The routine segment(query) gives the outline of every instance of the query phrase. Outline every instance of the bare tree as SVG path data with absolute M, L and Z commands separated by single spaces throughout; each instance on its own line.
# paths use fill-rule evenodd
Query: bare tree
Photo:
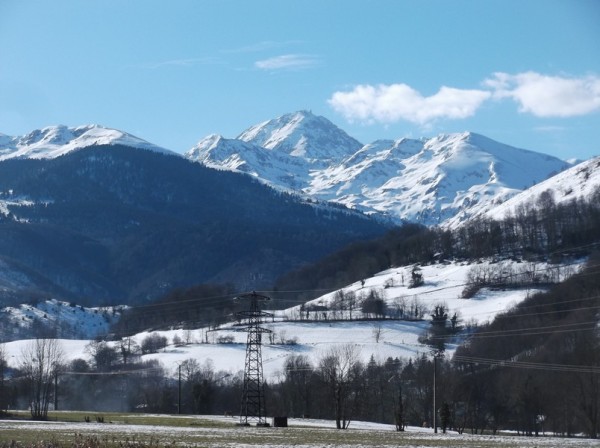
M 336 425 L 337 429 L 347 429 L 351 419 L 352 403 L 354 375 L 356 371 L 356 367 L 359 363 L 359 351 L 355 345 L 349 344 L 331 348 L 321 360 L 319 365 L 322 378 L 330 392 L 333 400 Z
M 191 329 L 186 329 L 184 332 L 184 340 L 186 345 L 193 343 L 193 334 Z
M 118 348 L 120 356 L 124 366 L 130 363 L 134 360 L 139 357 L 141 349 L 135 340 L 131 337 L 126 337 L 121 339 L 118 343 Z
M 373 328 L 372 333 L 376 343 L 379 343 L 381 338 L 382 331 L 382 327 L 380 322 L 378 322 Z
M 4 344 L 0 344 L 0 414 L 6 410 L 8 405 L 6 397 L 5 386 L 4 382 L 5 378 L 5 374 L 7 366 L 6 351 Z
M 35 419 L 46 419 L 49 405 L 52 394 L 52 388 L 64 359 L 64 353 L 57 339 L 35 339 L 22 349 L 22 354 L 21 369 L 29 387 L 31 416 Z

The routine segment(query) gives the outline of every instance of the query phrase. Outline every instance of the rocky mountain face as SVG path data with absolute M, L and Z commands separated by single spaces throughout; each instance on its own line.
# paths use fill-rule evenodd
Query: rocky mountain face
M 4 157 L 0 162 L 0 304 L 16 303 L 36 297 L 57 297 L 83 304 L 138 303 L 158 296 L 171 289 L 207 282 L 229 283 L 242 290 L 270 286 L 279 275 L 352 242 L 382 234 L 388 227 L 380 222 L 340 207 L 321 204 L 270 188 L 245 175 L 208 168 L 121 132 L 97 127 L 73 128 L 55 127 L 32 133 L 30 138 L 6 138 L 0 151 Z
M 244 172 L 281 189 L 300 193 L 316 199 L 334 202 L 371 214 L 385 215 L 397 222 L 405 220 L 430 225 L 455 225 L 502 202 L 533 185 L 569 167 L 568 163 L 547 155 L 505 145 L 474 133 L 443 135 L 428 139 L 381 140 L 365 145 L 360 144 L 324 118 L 304 111 L 291 114 L 251 127 L 234 140 L 210 135 L 185 154 L 189 159 L 220 169 Z

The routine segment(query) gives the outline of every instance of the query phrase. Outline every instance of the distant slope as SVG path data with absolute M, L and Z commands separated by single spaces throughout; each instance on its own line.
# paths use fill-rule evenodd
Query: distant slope
M 64 155 L 76 150 L 92 146 L 105 145 L 120 145 L 169 154 L 176 154 L 168 150 L 159 147 L 125 132 L 96 125 L 86 125 L 73 128 L 60 125 L 48 127 L 33 131 L 23 136 L 17 137 L 11 137 L 0 134 L 0 161 L 13 158 L 50 159 Z
M 502 219 L 510 214 L 514 215 L 520 207 L 537 205 L 543 207 L 549 199 L 555 204 L 563 204 L 570 201 L 580 199 L 588 200 L 595 196 L 600 201 L 600 156 L 580 163 L 516 195 L 499 205 L 483 212 L 483 216 L 495 219 Z

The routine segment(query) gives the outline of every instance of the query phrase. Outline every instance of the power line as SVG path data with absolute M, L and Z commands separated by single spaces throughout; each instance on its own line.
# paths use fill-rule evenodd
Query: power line
M 59 375 L 68 375 L 91 376 L 113 376 L 133 374 L 146 373 L 163 373 L 165 369 L 158 367 L 141 369 L 127 370 L 122 370 L 106 372 L 89 372 L 67 371 L 63 371 L 59 372 Z
M 165 303 L 157 303 L 141 305 L 127 306 L 126 310 L 148 309 L 173 306 L 178 307 L 186 304 L 195 303 L 210 304 L 221 303 L 225 299 L 230 299 L 236 297 L 237 293 L 228 294 L 204 297 L 198 297 L 184 300 Z M 578 261 L 565 264 L 532 270 L 526 270 L 513 274 L 497 277 L 496 280 L 499 281 L 510 279 L 516 276 L 519 276 L 565 268 L 566 267 L 579 265 L 582 263 Z M 259 291 L 262 293 L 270 293 L 274 294 L 287 293 L 331 292 L 345 289 L 343 288 L 326 288 L 312 289 L 290 290 L 269 290 Z M 481 282 L 466 282 L 462 283 L 424 291 L 406 296 L 404 297 L 418 297 L 449 289 L 476 285 Z M 307 302 L 301 299 L 277 299 L 277 302 L 284 302 L 301 304 Z M 600 264 L 588 266 L 588 269 L 593 268 L 600 267 Z M 585 246 L 580 246 L 580 248 L 591 246 L 590 244 Z M 491 284 L 486 286 L 499 286 Z M 317 299 L 311 299 L 310 301 Z
M 461 362 L 473 364 L 481 364 L 502 367 L 509 367 L 552 371 L 567 372 L 590 373 L 600 374 L 600 366 L 577 365 L 573 365 L 550 363 L 545 363 L 525 361 L 507 360 L 502 360 L 487 358 L 470 357 L 466 356 L 455 355 L 453 358 L 453 362 Z

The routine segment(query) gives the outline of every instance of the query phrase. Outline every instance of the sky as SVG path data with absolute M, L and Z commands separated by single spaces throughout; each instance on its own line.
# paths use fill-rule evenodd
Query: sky
M 327 118 L 364 144 L 380 139 L 432 137 L 441 133 L 473 131 L 510 145 L 550 154 L 565 159 L 600 156 L 600 0 L 461 0 L 395 1 L 317 0 L 294 1 L 240 0 L 84 0 L 0 0 L 0 133 L 16 136 L 47 126 L 97 124 L 122 130 L 176 152 L 185 152 L 204 136 L 215 133 L 233 139 L 251 125 L 302 109 Z

